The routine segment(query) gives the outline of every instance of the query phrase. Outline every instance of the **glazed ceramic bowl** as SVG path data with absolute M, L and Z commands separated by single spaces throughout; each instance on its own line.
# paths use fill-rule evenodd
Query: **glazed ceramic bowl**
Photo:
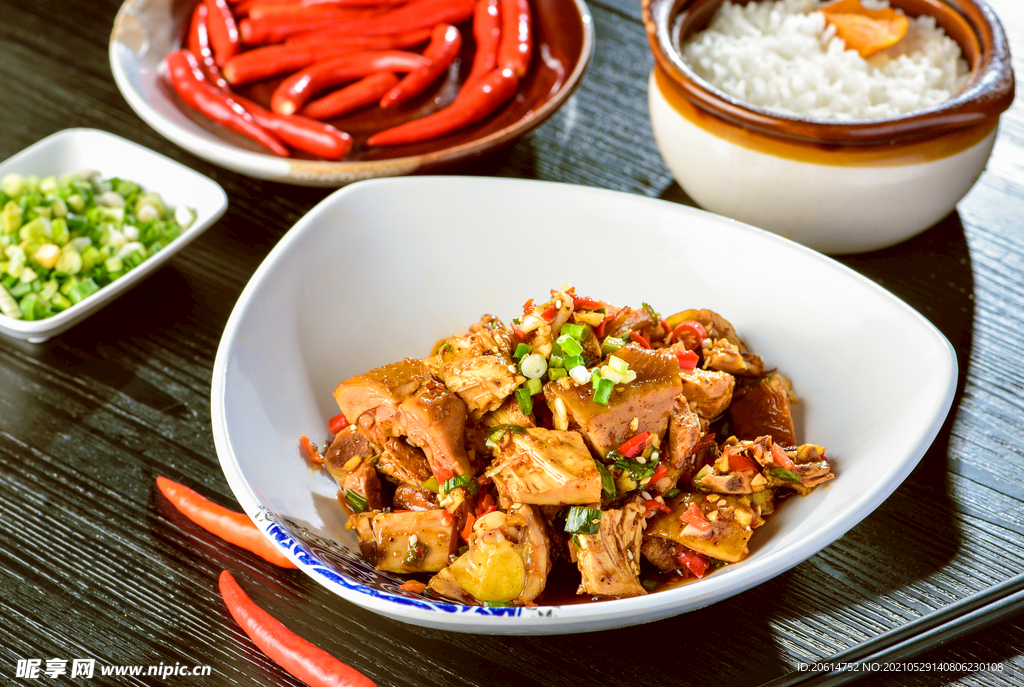
M 196 155 L 222 167 L 257 178 L 308 186 L 336 187 L 356 180 L 434 170 L 495 150 L 523 136 L 551 117 L 580 84 L 594 51 L 594 32 L 590 12 L 583 0 L 537 0 L 533 1 L 535 50 L 533 63 L 515 98 L 483 121 L 429 142 L 389 148 L 367 148 L 364 141 L 372 133 L 434 111 L 451 102 L 471 63 L 473 44 L 468 22 L 463 28 L 464 43 L 460 64 L 423 95 L 387 113 L 371 107 L 330 122 L 353 136 L 356 146 L 344 160 L 335 162 L 312 159 L 299 153 L 293 158 L 276 157 L 249 140 L 214 123 L 184 105 L 162 75 L 165 55 L 180 47 L 195 0 L 126 0 L 116 16 L 109 46 L 109 57 L 115 82 L 131 108 L 160 134 Z M 267 106 L 277 79 L 241 87 L 240 93 Z
M 714 603 L 778 575 L 831 543 L 882 503 L 911 471 L 935 437 L 949 409 L 957 379 L 956 357 L 950 344 L 927 320 L 876 284 L 818 253 L 759 229 L 678 204 L 599 189 L 532 181 L 444 176 L 372 180 L 351 185 L 331 195 L 302 218 L 273 249 L 243 291 L 224 330 L 213 369 L 211 409 L 214 440 L 224 474 L 239 503 L 261 531 L 310 578 L 350 602 L 406 623 L 455 631 L 509 634 L 548 634 L 599 630 L 661 619 Z M 299 435 L 323 442 L 329 418 L 339 412 L 331 393 L 339 382 L 376 367 L 428 352 L 434 344 L 490 312 L 506 320 L 521 313 L 523 301 L 568 281 L 583 293 L 617 304 L 650 303 L 664 312 L 707 306 L 727 316 L 755 352 L 790 377 L 800 400 L 797 430 L 803 439 L 826 446 L 837 478 L 807 497 L 790 499 L 752 540 L 750 557 L 691 584 L 634 598 L 581 604 L 568 573 L 564 589 L 539 598 L 537 607 L 469 606 L 400 588 L 401 576 L 378 571 L 362 558 L 337 497 L 338 486 L 324 470 L 312 469 L 300 452 Z M 609 246 L 621 245 L 625 236 L 631 244 L 657 250 L 659 270 L 609 269 Z M 881 331 L 915 353 L 911 356 L 875 356 L 870 376 L 864 373 L 863 333 L 867 331 Z M 571 260 L 531 260 L 510 247 L 509 236 L 520 246 L 572 246 Z M 762 270 L 733 270 L 723 280 L 721 255 L 734 264 L 784 265 L 794 279 L 764 279 Z M 339 269 L 315 269 L 329 255 Z M 886 379 L 886 392 L 879 395 L 877 379 Z
M 913 236 L 945 217 L 978 179 L 991 153 L 999 117 L 1013 101 L 1014 81 L 1005 34 L 992 11 L 979 0 L 891 0 L 909 16 L 930 15 L 960 45 L 971 72 L 965 87 L 948 102 L 898 117 L 850 122 L 824 122 L 776 114 L 741 102 L 700 79 L 683 61 L 679 48 L 688 37 L 706 27 L 723 0 L 644 0 L 644 19 L 656 63 L 649 82 L 649 105 L 653 132 L 665 162 L 685 191 L 705 209 L 767 229 L 829 254 L 844 254 L 884 248 Z

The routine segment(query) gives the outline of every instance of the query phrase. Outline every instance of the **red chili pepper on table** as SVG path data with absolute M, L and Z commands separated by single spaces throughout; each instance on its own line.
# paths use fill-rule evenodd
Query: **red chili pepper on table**
M 473 21 L 473 34 L 476 45 L 472 67 L 464 83 L 465 87 L 494 70 L 497 66 L 497 52 L 501 37 L 501 23 L 500 0 L 477 0 Z
M 340 160 L 351 150 L 353 143 L 351 136 L 328 124 L 298 115 L 282 115 L 272 112 L 253 102 L 236 95 L 233 98 L 249 112 L 257 123 L 275 134 L 293 148 L 330 160 Z
M 502 29 L 500 42 L 497 54 L 497 65 L 501 68 L 512 69 L 520 79 L 524 77 L 528 71 L 532 56 L 533 45 L 532 32 L 532 21 L 529 0 L 501 0 Z
M 188 38 L 188 47 L 196 59 L 207 80 L 214 86 L 222 90 L 228 90 L 228 85 L 215 61 L 210 41 L 207 20 L 209 9 L 205 2 L 199 2 L 193 11 Z
M 225 570 L 219 576 L 219 588 L 224 602 L 233 618 L 261 651 L 290 674 L 312 687 L 375 687 L 375 683 L 358 671 L 292 632 L 283 624 L 253 602 L 244 592 L 229 572 Z
M 651 435 L 649 431 L 644 431 L 623 442 L 619 447 L 619 451 L 625 458 L 632 458 L 639 454 L 646 446 L 648 440 Z
M 343 412 L 331 418 L 328 423 L 329 431 L 333 434 L 337 434 L 347 427 L 350 423 L 345 416 Z
M 363 77 L 376 72 L 385 71 L 409 72 L 425 65 L 429 62 L 422 56 L 407 52 L 391 50 L 367 51 L 318 62 L 294 74 L 280 84 L 273 94 L 271 100 L 271 109 L 279 114 L 292 114 L 299 110 L 313 95 L 336 85 Z
M 380 102 L 380 107 L 384 108 L 404 102 L 420 94 L 444 73 L 458 55 L 462 45 L 462 35 L 455 26 L 442 23 L 434 27 L 430 41 L 422 56 L 430 60 L 430 64 L 408 73 L 400 82 L 384 95 Z
M 208 8 L 207 23 L 209 35 L 215 61 L 218 66 L 223 67 L 229 59 L 240 51 L 240 39 L 237 25 L 231 8 L 225 0 L 204 0 Z
M 301 112 L 305 116 L 323 120 L 338 117 L 361 108 L 379 102 L 381 98 L 399 83 L 398 77 L 392 72 L 386 71 L 372 74 L 352 84 L 314 101 L 305 106 Z
M 213 503 L 193 490 L 159 475 L 155 480 L 159 489 L 176 509 L 197 525 L 225 541 L 245 549 L 280 567 L 297 568 L 294 564 L 272 545 L 245 514 L 235 512 Z
M 274 136 L 258 125 L 250 114 L 227 94 L 219 90 L 206 81 L 194 56 L 188 50 L 178 50 L 168 54 L 166 58 L 169 79 L 175 90 L 185 103 L 214 121 L 230 129 L 259 143 L 279 156 L 286 157 L 290 155 L 288 149 Z

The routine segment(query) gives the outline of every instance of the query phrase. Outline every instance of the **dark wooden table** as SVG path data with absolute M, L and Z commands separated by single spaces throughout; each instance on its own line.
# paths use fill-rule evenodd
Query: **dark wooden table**
M 1024 570 L 1024 151 L 1024 106 L 1006 113 L 989 169 L 951 217 L 900 247 L 841 260 L 902 297 L 939 327 L 956 348 L 962 374 L 953 408 L 937 439 L 913 474 L 879 509 L 833 545 L 784 575 L 712 607 L 650 625 L 584 635 L 534 638 L 493 638 L 425 630 L 381 618 L 341 600 L 300 573 L 275 568 L 206 534 L 177 514 L 153 488 L 156 474 L 185 482 L 227 505 L 235 505 L 213 450 L 209 402 L 212 363 L 222 329 L 240 291 L 274 243 L 328 191 L 263 183 L 217 168 L 169 144 L 134 115 L 113 85 L 106 45 L 118 1 L 1 0 L 0 160 L 65 127 L 94 127 L 118 133 L 209 175 L 226 188 L 231 206 L 222 220 L 141 285 L 80 326 L 41 346 L 0 337 L 0 684 L 24 684 L 14 676 L 18 659 L 96 659 L 97 676 L 80 684 L 160 684 L 156 678 L 101 678 L 99 665 L 210 665 L 210 677 L 168 678 L 166 684 L 299 684 L 258 652 L 229 617 L 217 593 L 216 577 L 224 567 L 243 575 L 256 600 L 293 629 L 384 685 L 754 685 L 854 644 Z M 583 86 L 559 115 L 509 151 L 458 172 L 533 178 L 608 188 L 688 203 L 657 154 L 647 118 L 646 81 L 652 63 L 636 0 L 591 1 L 597 34 L 597 55 Z M 921 661 L 997 663 L 1003 672 L 958 670 L 877 675 L 866 682 L 887 685 L 1019 685 L 1024 678 L 1024 618 L 1017 618 L 922 656 Z M 1024 55 L 1024 9 L 1019 0 L 993 0 L 1017 52 Z M 864 332 L 865 359 L 892 353 L 884 332 Z

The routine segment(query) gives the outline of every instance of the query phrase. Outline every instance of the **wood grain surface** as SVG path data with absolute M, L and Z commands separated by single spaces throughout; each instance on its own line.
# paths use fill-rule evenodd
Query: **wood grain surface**
M 216 590 L 219 571 L 229 568 L 257 602 L 303 636 L 385 685 L 757 685 L 805 662 L 822 658 L 1024 570 L 1024 109 L 1018 104 L 1004 116 L 989 169 L 953 215 L 920 236 L 895 248 L 841 260 L 907 301 L 939 327 L 956 348 L 961 372 L 955 404 L 936 441 L 913 474 L 880 508 L 840 540 L 786 574 L 712 607 L 641 627 L 573 636 L 506 638 L 454 634 L 395 623 L 342 601 L 297 571 L 282 571 L 208 535 L 178 514 L 153 487 L 158 473 L 184 483 L 230 507 L 235 504 L 217 462 L 212 440 L 209 401 L 212 363 L 219 338 L 234 302 L 261 260 L 295 221 L 329 192 L 260 182 L 214 167 L 167 142 L 134 115 L 115 88 L 107 61 L 107 40 L 118 5 L 114 0 L 74 3 L 51 0 L 0 0 L 1 160 L 61 128 L 90 127 L 113 131 L 217 179 L 231 198 L 225 217 L 140 286 L 61 337 L 40 346 L 0 337 L 0 684 L 30 684 L 14 677 L 18 659 L 93 658 L 101 665 L 210 665 L 212 676 L 168 679 L 166 685 L 298 685 L 255 649 L 227 613 Z M 658 156 L 647 119 L 646 80 L 653 61 L 641 26 L 639 1 L 605 0 L 591 3 L 598 40 L 595 60 L 581 89 L 551 121 L 511 149 L 454 172 L 541 179 L 615 189 L 689 204 Z M 1008 685 L 1024 683 L 1024 618 L 1017 618 L 919 657 L 919 661 L 996 663 L 1001 671 L 898 672 L 869 677 L 865 685 Z M 1024 5 L 1018 0 L 992 0 L 1017 53 L 1024 56 Z M 865 371 L 874 355 L 914 355 L 881 332 L 864 331 Z M 78 684 L 160 685 L 154 678 L 97 678 Z

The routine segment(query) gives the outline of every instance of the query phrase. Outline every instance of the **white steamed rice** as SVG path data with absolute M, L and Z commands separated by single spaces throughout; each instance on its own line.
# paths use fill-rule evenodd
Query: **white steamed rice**
M 828 3 L 817 0 L 765 0 L 741 6 L 726 0 L 707 29 L 691 37 L 683 47 L 683 58 L 699 77 L 737 99 L 766 110 L 817 120 L 856 120 L 896 116 L 945 102 L 963 87 L 969 72 L 958 44 L 946 35 L 931 16 L 911 18 L 907 34 L 899 43 L 866 59 L 854 50 L 848 50 L 819 9 Z M 864 7 L 888 7 L 888 2 L 863 0 Z

